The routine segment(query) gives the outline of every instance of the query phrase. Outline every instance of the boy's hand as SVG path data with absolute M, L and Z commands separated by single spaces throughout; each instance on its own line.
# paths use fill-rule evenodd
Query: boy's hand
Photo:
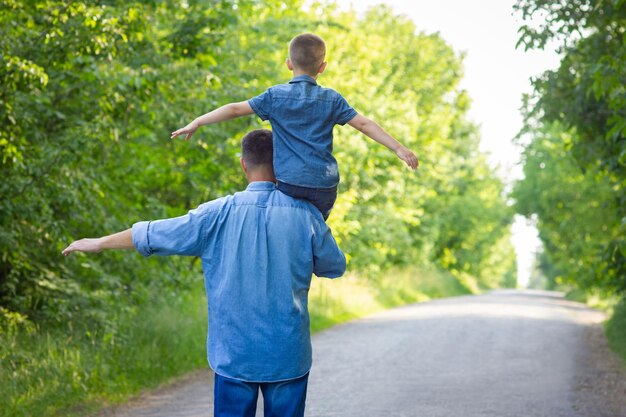
M 383 145 L 393 152 L 411 168 L 415 170 L 419 165 L 418 159 L 413 153 L 381 128 L 378 124 L 364 116 L 357 114 L 353 119 L 348 122 L 349 125 L 358 130 L 375 141 Z
M 171 133 L 171 139 L 172 139 L 178 136 L 185 134 L 185 140 L 188 141 L 198 128 L 198 123 L 194 120 L 186 126 Z
M 417 158 L 414 153 L 405 147 L 401 145 L 396 151 L 396 155 L 402 160 L 411 168 L 414 170 L 419 167 L 419 162 Z

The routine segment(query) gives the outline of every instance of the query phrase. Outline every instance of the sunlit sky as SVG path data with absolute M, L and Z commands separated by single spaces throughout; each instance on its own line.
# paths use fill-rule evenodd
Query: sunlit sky
M 337 0 L 338 4 L 347 9 L 351 7 L 359 13 L 373 5 L 385 3 L 391 6 L 396 13 L 407 15 L 412 19 L 418 30 L 428 33 L 439 32 L 443 39 L 451 45 L 454 50 L 465 54 L 464 65 L 465 73 L 460 87 L 468 91 L 473 103 L 468 117 L 480 126 L 481 136 L 480 149 L 489 154 L 489 161 L 503 179 L 509 184 L 523 176 L 519 163 L 521 150 L 511 141 L 522 127 L 521 107 L 523 94 L 531 92 L 530 78 L 558 66 L 559 56 L 553 51 L 526 51 L 514 48 L 518 38 L 517 31 L 521 23 L 519 16 L 513 14 L 513 0 Z M 534 253 L 540 245 L 535 227 L 529 226 L 521 216 L 517 216 L 512 228 L 512 240 L 518 259 L 518 283 L 523 287 L 527 282 Z

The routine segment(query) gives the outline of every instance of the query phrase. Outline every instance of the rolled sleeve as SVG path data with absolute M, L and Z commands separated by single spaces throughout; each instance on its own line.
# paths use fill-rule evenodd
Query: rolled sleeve
M 148 239 L 148 232 L 150 221 L 143 221 L 133 224 L 132 229 L 132 240 L 134 245 L 136 249 L 142 256 L 147 257 L 151 256 L 154 253 L 150 247 Z
M 174 218 L 134 223 L 132 230 L 132 237 L 134 246 L 139 253 L 144 256 L 158 255 L 163 256 L 175 255 L 192 256 L 201 256 L 207 244 L 212 238 L 211 230 L 218 215 L 218 209 L 222 201 L 221 199 L 202 205 L 194 210 L 189 211 L 186 215 Z
M 252 109 L 259 118 L 264 121 L 269 119 L 271 112 L 272 102 L 272 98 L 271 91 L 268 89 L 263 93 L 247 101 Z
M 313 240 L 313 262 L 314 260 L 313 270 L 314 274 L 319 277 L 334 278 L 340 277 L 345 273 L 346 267 L 346 260 L 345 256 L 337 244 L 329 227 L 324 223 L 317 226 Z
M 336 102 L 335 120 L 335 124 L 344 125 L 351 120 L 358 114 L 355 109 L 351 107 L 343 97 L 339 95 Z

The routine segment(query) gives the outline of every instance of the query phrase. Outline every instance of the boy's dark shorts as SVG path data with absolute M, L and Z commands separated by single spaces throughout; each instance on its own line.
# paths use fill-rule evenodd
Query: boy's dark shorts
M 294 198 L 304 199 L 312 203 L 315 207 L 319 209 L 325 220 L 327 220 L 334 205 L 337 197 L 337 187 L 327 188 L 311 188 L 293 185 L 278 181 L 277 182 L 277 187 L 281 192 Z

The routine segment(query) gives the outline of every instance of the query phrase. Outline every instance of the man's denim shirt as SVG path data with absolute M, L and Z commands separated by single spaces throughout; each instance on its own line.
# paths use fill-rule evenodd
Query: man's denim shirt
M 357 113 L 340 94 L 331 89 L 320 87 L 314 79 L 307 75 L 300 75 L 292 79 L 289 83 L 273 86 L 260 95 L 249 100 L 250 107 L 263 120 L 269 120 L 272 125 L 274 149 L 274 168 L 277 179 L 288 184 L 312 188 L 329 188 L 337 186 L 339 182 L 339 173 L 336 159 L 332 156 L 333 144 L 333 129 L 336 124 L 343 125 L 355 117 Z
M 306 201 L 292 198 L 282 193 L 270 182 L 253 182 L 242 192 L 206 203 L 180 217 L 134 224 L 132 230 L 133 242 L 138 252 L 145 256 L 155 255 L 184 255 L 201 257 L 208 301 L 209 326 L 207 345 L 209 363 L 216 373 L 226 377 L 253 382 L 271 382 L 296 378 L 305 375 L 311 367 L 311 350 L 308 296 L 312 275 L 334 278 L 343 275 L 346 267 L 345 258 L 318 210 Z

